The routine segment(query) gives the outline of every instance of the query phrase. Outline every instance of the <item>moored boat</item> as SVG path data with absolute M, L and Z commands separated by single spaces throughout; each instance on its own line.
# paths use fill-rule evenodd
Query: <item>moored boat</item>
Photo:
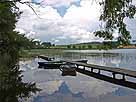
M 59 69 L 61 65 L 71 65 L 72 68 L 72 64 L 68 63 L 64 61 L 49 61 L 47 62 L 38 62 L 39 66 L 39 68 L 50 69 Z M 73 62 L 78 62 L 87 63 L 88 60 L 78 60 L 76 61 Z
M 86 60 L 77 60 L 73 62 L 76 62 L 87 63 L 89 61 L 85 59 Z
M 48 61 L 52 61 L 56 58 L 52 57 L 49 57 L 42 55 L 40 55 L 37 57 L 45 60 Z
M 38 62 L 39 66 L 39 68 L 50 69 L 59 69 L 61 65 L 64 65 L 65 63 L 61 61 L 53 61 L 49 62 Z
M 76 76 L 76 70 L 77 66 L 74 64 L 64 64 L 66 65 L 62 65 L 61 64 L 60 69 L 62 72 L 62 76 Z

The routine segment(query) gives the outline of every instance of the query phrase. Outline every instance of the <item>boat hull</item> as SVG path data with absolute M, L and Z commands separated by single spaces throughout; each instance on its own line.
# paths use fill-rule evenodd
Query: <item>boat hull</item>
M 60 68 L 61 72 L 62 70 L 62 76 L 76 76 L 76 70 L 77 66 L 74 64 L 68 64 L 64 65 L 61 65 Z
M 65 65 L 62 63 L 54 63 L 42 62 L 38 62 L 39 66 L 39 68 L 50 69 L 59 69 L 61 65 Z
M 53 58 L 42 55 L 40 55 L 37 57 L 45 60 L 48 61 L 53 61 L 55 59 Z
M 51 69 L 60 69 L 60 66 L 65 65 L 70 65 L 72 64 L 62 61 L 49 61 L 47 62 L 38 62 L 39 66 L 38 68 Z M 88 60 L 77 60 L 79 61 L 75 61 L 73 62 L 78 62 L 87 63 Z

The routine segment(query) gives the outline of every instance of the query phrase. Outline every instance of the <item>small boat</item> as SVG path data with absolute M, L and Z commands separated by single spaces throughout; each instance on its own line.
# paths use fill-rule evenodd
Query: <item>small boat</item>
M 61 61 L 53 61 L 49 62 L 38 62 L 39 66 L 38 68 L 51 69 L 59 69 L 61 65 L 64 65 L 65 63 Z
M 73 61 L 76 62 L 87 63 L 89 61 L 87 60 L 76 60 L 78 61 Z
M 61 65 L 71 65 L 72 67 L 72 64 L 70 63 L 68 63 L 64 61 L 49 61 L 47 62 L 38 62 L 39 66 L 39 68 L 52 69 L 59 69 Z M 75 61 L 72 62 L 78 62 L 87 63 L 88 60 L 79 60 Z
M 55 58 L 54 57 L 50 58 L 52 57 L 43 56 L 45 55 L 40 55 L 37 57 L 45 60 L 48 61 L 53 61 Z
M 61 64 L 60 69 L 62 72 L 62 76 L 76 76 L 76 70 L 77 66 L 74 64 L 64 64 L 66 65 L 62 65 Z

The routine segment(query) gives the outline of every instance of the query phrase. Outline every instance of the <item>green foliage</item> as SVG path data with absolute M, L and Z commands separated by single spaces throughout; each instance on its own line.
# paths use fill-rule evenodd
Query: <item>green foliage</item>
M 74 49 L 76 49 L 76 46 L 74 45 L 71 47 Z
M 25 47 L 27 44 L 23 43 L 28 41 L 29 40 L 25 38 L 24 35 L 19 35 L 15 30 L 14 32 L 15 27 L 15 23 L 16 23 L 18 18 L 21 13 L 20 13 L 18 8 L 15 5 L 17 0 L 13 0 L 16 2 L 9 1 L 11 2 L 8 2 L 4 0 L 0 1 L 0 102 L 18 102 L 18 98 L 29 97 L 32 91 L 34 93 L 37 91 L 39 91 L 38 87 L 37 89 L 35 83 L 26 83 L 22 82 L 22 77 L 21 72 L 19 68 L 18 61 L 19 63 L 19 52 L 21 48 L 21 47 Z
M 88 45 L 88 49 L 92 49 L 92 45 Z
M 119 44 L 123 44 L 125 45 L 129 44 L 129 40 L 131 39 L 130 33 L 126 28 L 126 24 L 124 23 L 124 19 L 127 17 L 131 19 L 132 18 L 134 18 L 134 16 L 136 13 L 136 6 L 132 4 L 132 1 L 134 0 L 105 0 L 99 4 L 103 6 L 103 13 L 101 15 L 100 20 L 104 22 L 105 22 L 105 28 L 106 29 L 95 32 L 96 36 L 102 37 L 106 39 L 112 39 L 113 37 L 113 32 L 117 30 L 118 30 L 118 32 L 119 36 L 117 40 L 119 41 Z
M 41 46 L 45 48 L 49 48 L 53 45 L 49 42 L 44 42 L 40 45 L 43 45 Z
M 67 45 L 67 48 L 70 49 L 71 47 L 71 45 Z
M 87 47 L 84 45 L 83 44 L 82 49 L 85 49 Z
M 80 50 L 83 48 L 79 45 L 78 48 Z

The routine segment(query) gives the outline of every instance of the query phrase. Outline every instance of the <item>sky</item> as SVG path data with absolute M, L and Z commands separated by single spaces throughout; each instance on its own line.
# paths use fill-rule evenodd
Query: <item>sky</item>
M 29 38 L 33 38 L 38 39 L 43 42 L 45 41 L 54 43 L 55 44 L 65 44 L 78 43 L 96 41 L 100 41 L 104 40 L 94 36 L 93 32 L 100 29 L 101 27 L 101 22 L 99 21 L 99 17 L 101 13 L 101 8 L 96 0 L 47 0 L 21 0 L 24 1 L 29 1 L 33 2 L 32 6 L 37 14 L 35 14 L 31 8 L 26 5 L 21 4 L 17 4 L 17 5 L 23 13 L 22 12 L 21 16 L 16 25 L 16 30 L 20 32 L 21 33 L 25 33 Z M 128 26 L 126 27 L 133 33 L 135 33 L 136 24 L 136 20 L 131 20 L 127 19 L 126 21 Z M 136 35 L 132 35 L 132 38 L 136 38 Z M 114 34 L 115 37 L 119 36 L 117 35 L 119 34 Z M 36 3 L 41 3 L 41 5 L 37 5 Z M 130 26 L 133 25 L 132 27 Z

